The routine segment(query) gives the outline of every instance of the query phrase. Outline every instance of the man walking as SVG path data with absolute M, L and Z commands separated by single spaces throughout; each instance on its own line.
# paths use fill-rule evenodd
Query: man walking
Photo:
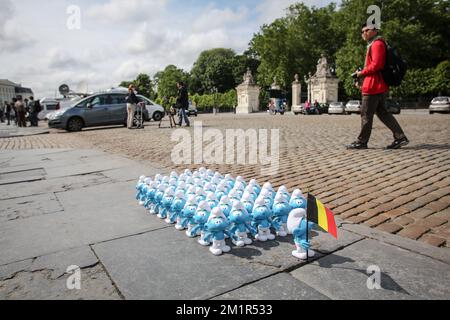
M 362 37 L 368 44 L 365 67 L 362 71 L 355 72 L 357 79 L 363 78 L 363 83 L 361 88 L 362 94 L 361 119 L 361 131 L 358 140 L 346 147 L 349 149 L 367 149 L 372 129 L 374 114 L 392 131 L 394 138 L 394 142 L 386 148 L 388 149 L 397 149 L 407 145 L 409 142 L 402 129 L 394 117 L 387 111 L 386 104 L 386 98 L 389 87 L 384 80 L 381 72 L 386 64 L 386 45 L 383 39 L 378 35 L 378 31 L 374 25 L 370 25 L 364 24 L 362 28 Z
M 178 97 L 176 103 L 177 107 L 180 109 L 179 118 L 179 126 L 181 126 L 184 118 L 187 127 L 189 127 L 190 123 L 187 115 L 186 112 L 189 106 L 189 101 L 187 89 L 184 83 L 180 81 L 178 82 L 177 83 L 178 93 Z
M 39 101 L 34 101 L 34 99 L 31 95 L 29 102 L 28 101 L 29 114 L 30 126 L 35 127 L 39 126 L 38 125 L 38 114 L 36 106 L 36 103 Z

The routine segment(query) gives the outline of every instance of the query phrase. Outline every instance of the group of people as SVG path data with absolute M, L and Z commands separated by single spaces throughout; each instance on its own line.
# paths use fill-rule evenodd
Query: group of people
M 27 127 L 27 113 L 28 115 L 28 119 L 30 123 L 30 127 L 38 127 L 38 114 L 42 109 L 39 100 L 35 100 L 31 95 L 30 99 L 23 99 L 22 96 L 18 96 L 15 98 L 13 98 L 11 102 L 5 101 L 3 106 L 0 106 L 0 120 L 2 123 L 7 122 L 7 125 L 11 125 L 12 119 L 17 127 Z
M 268 113 L 272 115 L 277 115 L 275 114 L 279 113 L 282 115 L 284 114 L 287 108 L 287 104 L 284 100 L 280 106 L 277 106 L 274 99 L 270 99 L 270 100 L 268 104 Z
M 187 113 L 189 106 L 189 99 L 188 92 L 186 86 L 181 80 L 177 82 L 178 95 L 174 109 L 178 110 L 179 121 L 178 122 L 178 126 L 182 126 L 183 120 L 188 128 L 190 126 L 190 122 Z M 127 109 L 127 125 L 128 129 L 134 129 L 134 116 L 136 111 L 136 107 L 139 101 L 137 97 L 137 92 L 135 86 L 132 84 L 130 84 L 128 90 L 128 96 L 126 97 Z
M 305 103 L 305 113 L 308 114 L 320 114 L 319 106 L 320 108 L 320 106 L 317 100 L 312 104 L 311 103 L 308 99 Z

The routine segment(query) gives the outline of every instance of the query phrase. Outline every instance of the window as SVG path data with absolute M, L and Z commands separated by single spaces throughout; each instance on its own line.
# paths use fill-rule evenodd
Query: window
M 116 105 L 117 104 L 123 104 L 127 103 L 125 101 L 126 95 L 113 95 L 112 98 L 112 104 Z

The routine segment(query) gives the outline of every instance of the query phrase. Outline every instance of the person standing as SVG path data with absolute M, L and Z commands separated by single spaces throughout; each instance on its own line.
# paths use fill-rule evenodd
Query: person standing
M 127 107 L 127 126 L 128 130 L 133 128 L 134 116 L 136 108 L 137 103 L 139 102 L 137 97 L 135 91 L 134 85 L 130 84 L 128 90 L 128 95 L 126 99 Z
M 182 126 L 183 120 L 183 118 L 188 128 L 190 126 L 190 122 L 186 113 L 188 109 L 189 105 L 189 100 L 188 93 L 187 89 L 185 85 L 182 81 L 178 81 L 180 82 L 177 82 L 178 94 L 176 104 L 180 111 L 179 118 L 179 126 Z
M 11 114 L 12 108 L 11 103 L 8 103 L 6 100 L 5 102 L 5 112 L 7 123 L 7 125 L 10 125 Z
M 374 115 L 376 114 L 383 124 L 387 126 L 392 131 L 394 138 L 394 142 L 387 147 L 387 149 L 397 149 L 410 143 L 399 124 L 393 116 L 387 111 L 386 104 L 386 100 L 389 87 L 384 80 L 381 72 L 384 68 L 386 61 L 386 44 L 382 37 L 378 34 L 378 29 L 373 25 L 364 24 L 361 31 L 363 40 L 368 43 L 367 49 L 365 66 L 363 70 L 355 72 L 356 77 L 363 80 L 361 89 L 362 93 L 361 120 L 361 132 L 356 141 L 346 147 L 349 149 L 367 149 L 372 129 Z M 358 82 L 355 86 L 359 87 Z
M 33 98 L 31 95 L 30 100 L 28 103 L 29 114 L 30 126 L 35 127 L 39 126 L 38 125 L 38 121 L 36 103 L 37 101 L 34 100 L 34 96 Z
M 23 101 L 21 96 L 18 96 L 17 101 L 15 104 L 15 106 L 17 114 L 17 119 L 18 117 L 17 123 L 19 127 L 26 127 L 26 122 L 25 118 L 26 112 L 26 107 Z

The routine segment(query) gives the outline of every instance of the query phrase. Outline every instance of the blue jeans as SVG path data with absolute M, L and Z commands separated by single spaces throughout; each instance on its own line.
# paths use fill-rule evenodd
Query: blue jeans
M 183 121 L 183 117 L 184 119 L 184 120 L 187 126 L 190 126 L 190 123 L 185 109 L 181 108 L 179 112 L 179 126 L 181 126 Z

